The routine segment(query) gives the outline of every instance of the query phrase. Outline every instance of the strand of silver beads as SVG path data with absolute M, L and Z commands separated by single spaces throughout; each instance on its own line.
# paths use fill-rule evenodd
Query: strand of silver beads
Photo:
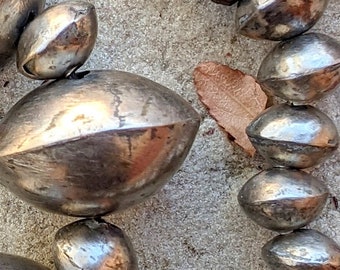
M 328 0 L 296 1 L 271 0 L 271 1 L 239 0 L 236 14 L 236 22 L 239 33 L 251 38 L 280 41 L 264 59 L 258 73 L 258 80 L 265 91 L 270 95 L 274 95 L 288 101 L 288 103 L 272 106 L 254 119 L 247 128 L 246 133 L 259 154 L 263 156 L 271 168 L 259 173 L 246 182 L 239 193 L 238 200 L 246 215 L 258 224 L 268 229 L 283 233 L 270 241 L 262 248 L 262 257 L 272 270 L 313 269 L 340 269 L 340 248 L 334 241 L 318 231 L 310 229 L 300 229 L 316 218 L 321 212 L 329 196 L 328 190 L 325 184 L 302 170 L 316 165 L 333 153 L 338 147 L 338 136 L 337 128 L 328 116 L 308 104 L 337 88 L 340 82 L 340 44 L 332 38 L 323 34 L 312 33 L 302 34 L 313 26 L 322 15 L 328 3 Z M 227 5 L 231 5 L 238 1 L 220 0 L 212 1 Z
M 200 123 L 200 117 L 187 102 L 170 90 L 150 80 L 130 73 L 112 70 L 96 70 L 76 72 L 88 58 L 95 44 L 98 26 L 95 8 L 92 4 L 81 1 L 65 1 L 43 10 L 45 0 L 2 0 L 0 4 L 0 18 L 8 18 L 0 26 L 0 67 L 4 66 L 15 50 L 17 54 L 17 67 L 22 74 L 30 78 L 45 81 L 41 86 L 33 90 L 14 105 L 5 116 L 0 124 L 0 183 L 21 199 L 44 210 L 63 215 L 86 218 L 61 228 L 56 234 L 52 249 L 56 268 L 60 270 L 77 270 L 81 269 L 102 270 L 106 269 L 121 270 L 138 270 L 137 259 L 129 239 L 122 230 L 101 218 L 106 215 L 139 203 L 152 195 L 167 182 L 182 164 L 193 142 Z M 13 270 L 47 270 L 45 266 L 18 256 L 0 253 L 0 269 Z

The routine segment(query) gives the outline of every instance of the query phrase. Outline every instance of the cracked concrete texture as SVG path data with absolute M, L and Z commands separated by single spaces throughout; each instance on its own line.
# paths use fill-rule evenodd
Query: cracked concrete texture
M 244 182 L 257 172 L 256 161 L 250 159 L 237 147 L 229 142 L 199 102 L 192 81 L 193 68 L 201 61 L 212 60 L 224 63 L 248 73 L 255 75 L 263 57 L 274 46 L 272 42 L 250 40 L 235 33 L 234 22 L 235 6 L 229 7 L 215 4 L 208 0 L 155 0 L 115 1 L 93 0 L 92 3 L 96 6 L 100 24 L 98 40 L 95 50 L 84 68 L 89 69 L 119 69 L 139 74 L 164 85 L 175 91 L 192 104 L 202 117 L 202 125 L 192 149 L 182 168 L 159 193 L 144 203 L 118 214 L 107 216 L 107 220 L 122 228 L 130 236 L 138 256 L 140 269 L 198 270 L 207 269 L 226 270 L 260 270 L 267 269 L 260 256 L 260 249 L 265 242 L 272 238 L 275 234 L 256 225 L 243 214 L 237 203 L 237 194 Z M 51 245 L 56 230 L 76 219 L 44 212 L 27 205 L 0 187 L 0 251 L 29 257 L 52 267 Z M 2 116 L 19 98 L 40 84 L 18 74 L 13 63 L 0 74 L 0 95 Z M 339 150 L 329 159 L 312 173 L 327 183 L 332 194 L 340 198 L 340 168 L 338 164 L 340 159 Z M 309 226 L 321 231 L 340 243 L 340 212 L 329 202 L 320 217 Z M 339 40 L 340 7 L 337 0 L 331 0 L 325 14 L 312 30 L 328 34 Z M 334 120 L 339 129 L 340 125 L 340 91 L 336 91 L 315 104 Z M 59 1 L 47 1 L 49 6 Z

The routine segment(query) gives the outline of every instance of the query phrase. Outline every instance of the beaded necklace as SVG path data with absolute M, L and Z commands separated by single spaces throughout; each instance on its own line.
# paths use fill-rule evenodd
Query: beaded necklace
M 195 250 L 195 247 L 192 247 L 192 244 L 188 243 L 187 244 L 190 248 L 191 246 L 191 250 Z M 101 223 L 100 220 L 97 220 L 96 223 L 100 224 Z M 196 249 L 197 252 L 195 253 L 199 254 L 200 253 L 199 249 L 198 252 Z M 230 265 L 228 263 L 225 265 Z M 128 224 L 127 226 L 129 226 Z M 212 269 L 214 269 L 213 267 Z
M 254 119 L 247 128 L 247 134 L 253 145 L 271 167 L 251 178 L 239 191 L 238 202 L 248 217 L 263 227 L 282 233 L 292 233 L 279 235 L 267 243 L 262 249 L 262 257 L 272 269 L 340 269 L 340 247 L 331 239 L 316 230 L 300 229 L 315 219 L 321 212 L 329 196 L 328 190 L 324 183 L 301 170 L 317 165 L 337 149 L 339 136 L 336 127 L 330 118 L 317 109 L 307 104 L 319 98 L 329 91 L 336 89 L 340 82 L 340 43 L 326 35 L 311 33 L 300 35 L 313 26 L 323 13 L 329 1 L 241 1 L 238 5 L 236 17 L 238 32 L 251 38 L 275 40 L 280 41 L 266 57 L 261 64 L 258 74 L 258 80 L 266 92 L 286 100 L 291 104 L 274 105 Z M 235 1 L 221 1 L 221 3 L 229 5 Z

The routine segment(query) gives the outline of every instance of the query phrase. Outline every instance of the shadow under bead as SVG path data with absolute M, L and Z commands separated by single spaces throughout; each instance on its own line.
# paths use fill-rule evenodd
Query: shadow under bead
M 282 0 L 269 0 L 265 1 L 253 0 L 239 0 L 238 7 L 236 13 L 236 23 L 238 32 L 248 37 L 256 39 L 283 40 L 291 38 L 300 34 L 308 30 L 317 22 L 324 12 L 328 4 L 328 0 L 313 0 L 303 1 L 292 0 L 288 1 Z
M 264 90 L 269 93 L 294 103 L 295 104 L 304 104 L 315 100 L 337 88 L 340 82 L 340 43 L 336 40 L 326 35 L 318 33 L 308 33 L 277 44 L 269 54 L 265 58 L 261 64 L 258 74 L 258 78 Z
M 26 258 L 19 256 L 2 253 L 0 253 L 0 269 L 3 270 L 48 270 L 50 269 L 36 262 Z
M 236 3 L 237 2 L 239 1 L 237 0 L 212 0 L 214 3 L 221 4 L 225 5 L 230 6 Z
M 1 21 L 0 30 L 0 69 L 9 61 L 11 57 L 15 52 L 19 39 L 26 25 L 38 15 L 42 10 L 45 4 L 45 0 L 0 0 L 0 23 Z
M 101 219 L 88 219 L 77 221 L 62 228 L 56 233 L 55 240 L 52 247 L 56 269 L 59 270 L 77 270 L 81 269 L 102 270 L 138 270 L 137 260 L 131 242 L 121 229 Z
M 279 168 L 275 168 L 261 172 L 246 182 L 240 191 L 238 196 L 238 200 L 240 205 L 249 218 L 265 228 L 280 232 L 288 232 L 303 227 L 318 217 L 325 205 L 329 196 L 328 190 L 324 183 L 310 175 L 302 171 Z
M 254 119 L 249 125 L 246 130 L 247 135 L 259 154 L 265 158 L 267 162 L 273 166 L 299 168 L 299 169 L 311 167 L 317 165 L 334 152 L 338 146 L 338 136 L 337 128 L 329 117 L 317 109 L 309 105 L 299 106 L 291 106 L 287 104 L 282 104 L 273 106 L 266 110 Z
M 66 1 L 48 8 L 34 20 L 30 24 L 23 33 L 18 44 L 17 57 L 17 65 L 19 72 L 28 77 L 34 79 L 45 80 L 63 77 L 67 77 L 85 63 L 94 48 L 98 30 L 97 19 L 95 8 L 92 4 L 81 1 Z
M 188 103 L 172 91 L 154 82 L 140 76 L 124 72 L 103 70 L 84 73 L 83 78 L 57 80 L 42 85 L 20 100 L 5 116 L 0 126 L 0 182 L 21 198 L 40 208 L 61 214 L 86 217 L 100 216 L 132 206 L 146 199 L 162 187 L 176 172 L 184 160 L 195 138 L 201 118 Z
M 298 230 L 294 232 L 286 235 L 280 235 L 274 238 L 265 245 L 262 249 L 262 257 L 273 270 L 299 270 L 303 269 L 318 270 L 340 270 L 340 247 L 331 239 L 325 235 L 315 230 Z

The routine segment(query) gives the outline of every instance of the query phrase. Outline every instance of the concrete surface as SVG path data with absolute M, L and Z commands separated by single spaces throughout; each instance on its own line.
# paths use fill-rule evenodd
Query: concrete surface
M 203 117 L 202 125 L 193 148 L 184 165 L 171 181 L 155 196 L 144 203 L 121 213 L 107 217 L 108 220 L 123 228 L 130 237 L 138 254 L 140 269 L 159 270 L 163 269 L 180 270 L 224 269 L 237 270 L 260 270 L 267 269 L 260 257 L 260 247 L 275 234 L 259 227 L 246 218 L 239 208 L 236 199 L 238 191 L 245 181 L 257 172 L 257 162 L 250 159 L 237 148 L 228 142 L 197 99 L 192 82 L 192 70 L 199 61 L 214 60 L 225 63 L 249 73 L 255 74 L 261 60 L 274 43 L 250 40 L 236 34 L 234 30 L 234 19 L 235 7 L 228 7 L 215 4 L 208 0 L 121 0 L 115 1 L 93 0 L 98 12 L 100 24 L 100 30 L 97 44 L 94 52 L 85 67 L 92 69 L 119 69 L 141 74 L 172 89 L 191 102 Z M 51 243 L 55 233 L 59 228 L 75 219 L 42 212 L 26 204 L 7 192 L 4 188 L 0 188 L 0 251 L 26 256 L 52 267 Z M 20 98 L 39 84 L 18 74 L 13 63 L 0 76 L 0 95 L 2 115 Z M 318 220 L 312 223 L 310 227 L 320 230 L 340 243 L 340 209 L 336 210 L 333 204 L 329 203 Z M 334 156 L 312 173 L 327 182 L 332 194 L 340 198 L 340 156 L 338 150 Z M 326 13 L 313 30 L 328 34 L 340 40 L 340 7 L 337 0 L 331 0 Z M 340 91 L 339 90 L 316 104 L 333 119 L 340 129 Z M 46 1 L 51 4 L 59 1 Z

